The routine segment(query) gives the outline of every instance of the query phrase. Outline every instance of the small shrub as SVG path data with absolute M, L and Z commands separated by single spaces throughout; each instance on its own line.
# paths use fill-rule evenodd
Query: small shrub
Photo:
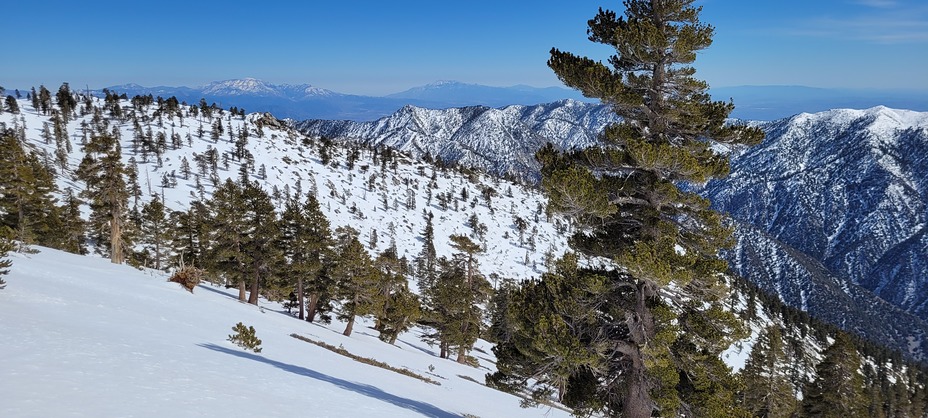
M 190 292 L 193 293 L 193 289 L 199 284 L 203 276 L 204 272 L 203 270 L 193 267 L 184 267 L 174 273 L 169 279 L 170 282 L 178 283 Z
M 262 341 L 256 337 L 255 328 L 251 326 L 246 327 L 243 323 L 239 322 L 232 328 L 235 334 L 228 336 L 228 341 L 232 342 L 246 350 L 251 350 L 259 354 L 262 350 L 260 346 Z

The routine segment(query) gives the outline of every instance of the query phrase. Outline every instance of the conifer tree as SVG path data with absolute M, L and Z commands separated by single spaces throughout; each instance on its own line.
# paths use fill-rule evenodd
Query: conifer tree
M 787 374 L 789 361 L 783 346 L 782 334 L 778 326 L 774 325 L 763 330 L 758 337 L 741 373 L 743 385 L 742 400 L 743 405 L 754 417 L 775 418 L 787 418 L 793 415 L 797 406 L 797 401 L 793 393 L 793 389 Z
M 409 291 L 406 276 L 407 271 L 406 260 L 398 257 L 395 248 L 389 248 L 378 255 L 374 262 L 374 268 L 378 270 L 380 279 L 375 285 L 378 293 L 374 315 L 376 319 L 375 329 L 380 332 L 379 339 L 393 345 L 399 334 L 407 330 L 411 324 L 419 318 L 420 312 L 420 305 L 418 297 Z
M 450 260 L 443 257 L 438 260 L 438 274 L 432 281 L 420 280 L 420 287 L 423 298 L 425 323 L 435 330 L 423 336 L 426 341 L 439 343 L 440 357 L 447 358 L 451 350 L 456 350 L 458 363 L 467 363 L 467 353 L 481 333 L 483 326 L 483 312 L 480 306 L 486 302 L 492 290 L 488 282 L 479 271 L 476 257 L 481 251 L 480 246 L 463 235 L 451 235 L 451 247 L 457 251 Z
M 208 236 L 208 244 L 206 248 L 207 267 L 221 274 L 227 282 L 236 283 L 239 291 L 238 300 L 244 302 L 246 298 L 246 279 L 244 245 L 247 238 L 247 232 L 245 222 L 241 215 L 243 205 L 242 188 L 230 179 L 228 179 L 214 191 L 212 196 L 207 202 L 209 215 Z
M 329 223 L 322 211 L 314 195 L 310 193 L 302 205 L 297 198 L 288 199 L 281 217 L 281 235 L 279 245 L 286 259 L 286 265 L 283 274 L 289 277 L 296 287 L 295 293 L 299 307 L 299 318 L 313 322 L 318 311 L 329 311 L 329 301 L 333 292 L 333 284 L 325 271 L 326 265 L 332 258 L 331 249 L 332 241 Z M 304 295 L 308 295 L 308 306 L 304 301 Z
M 142 224 L 141 229 L 142 240 L 147 250 L 151 263 L 150 267 L 160 270 L 166 267 L 167 251 L 170 245 L 169 240 L 174 235 L 169 226 L 168 218 L 165 207 L 157 195 L 142 207 L 141 220 Z
M 12 240 L 12 231 L 6 225 L 0 225 L 0 289 L 3 289 L 6 285 L 6 283 L 2 277 L 8 274 L 12 265 L 12 261 L 6 258 L 9 252 L 14 250 L 14 244 Z
M 512 346 L 499 348 L 513 364 L 523 365 L 519 372 L 528 372 L 540 382 L 563 386 L 563 392 L 578 409 L 610 416 L 647 417 L 656 411 L 663 416 L 730 416 L 739 414 L 732 401 L 734 380 L 718 356 L 741 331 L 732 313 L 722 307 L 727 291 L 723 278 L 726 267 L 716 252 L 731 243 L 730 231 L 723 226 L 721 216 L 710 209 L 708 201 L 677 186 L 682 183 L 699 183 L 728 174 L 728 158 L 712 151 L 712 143 L 755 143 L 763 137 L 760 129 L 724 124 L 733 104 L 710 101 L 706 83 L 694 78 L 696 52 L 710 46 L 714 28 L 699 21 L 700 8 L 690 0 L 627 0 L 624 17 L 603 9 L 589 22 L 589 39 L 616 50 L 606 63 L 554 49 L 548 64 L 565 84 L 610 106 L 623 120 L 604 129 L 600 144 L 583 150 L 561 153 L 549 145 L 536 154 L 542 165 L 542 185 L 549 198 L 549 211 L 570 217 L 582 226 L 571 242 L 584 255 L 601 256 L 614 262 L 622 274 L 602 274 L 609 279 L 590 296 L 589 306 L 601 314 L 568 331 L 579 345 L 571 348 L 572 356 L 520 356 L 533 351 L 531 347 Z M 554 324 L 574 323 L 575 318 L 559 318 L 555 309 L 549 319 Z M 545 332 L 544 328 L 533 327 L 531 332 Z M 514 341 L 535 341 L 527 336 Z M 564 349 L 555 343 L 548 350 Z M 569 296 L 552 294 L 558 300 Z M 559 369 L 561 375 L 546 372 Z
M 127 224 L 129 192 L 125 177 L 129 171 L 121 161 L 121 147 L 116 137 L 106 134 L 94 135 L 84 147 L 85 155 L 78 168 L 77 173 L 78 178 L 87 184 L 81 195 L 90 204 L 91 212 L 89 227 L 99 249 L 104 250 L 103 244 L 108 242 L 108 252 L 113 263 L 120 264 L 124 262 L 127 251 L 130 247 Z
M 17 114 L 20 112 L 18 103 L 16 99 L 12 96 L 11 95 L 6 97 L 5 102 L 6 100 L 6 106 L 10 113 Z
M 59 248 L 55 235 L 59 232 L 52 226 L 58 221 L 55 204 L 52 194 L 57 189 L 52 174 L 42 163 L 36 154 L 27 152 L 13 130 L 0 131 L 0 223 L 10 228 L 14 234 L 14 239 L 24 244 L 38 244 Z
M 61 249 L 76 254 L 86 254 L 85 240 L 85 222 L 81 217 L 80 201 L 74 194 L 70 188 L 66 188 L 63 194 L 62 205 L 60 213 L 61 215 L 62 233 L 63 239 Z
M 852 418 L 868 416 L 867 400 L 864 390 L 863 376 L 860 374 L 861 358 L 847 334 L 840 332 L 836 335 L 834 342 L 824 351 L 822 361 L 816 365 L 816 378 L 808 384 L 803 392 L 802 415 L 806 417 L 835 418 Z
M 77 103 L 70 90 L 68 83 L 63 83 L 60 87 L 56 95 L 56 100 L 62 115 L 65 120 L 69 119 L 74 112 L 77 105 Z
M 275 209 L 267 192 L 263 190 L 257 182 L 247 182 L 242 190 L 242 205 L 239 215 L 243 220 L 245 232 L 242 248 L 245 262 L 245 266 L 250 274 L 250 288 L 248 303 L 257 305 L 262 283 L 273 275 L 282 262 L 282 255 L 278 247 L 274 245 L 278 240 L 280 231 Z
M 336 284 L 336 297 L 343 302 L 338 313 L 339 319 L 348 321 L 343 334 L 350 337 L 356 317 L 372 314 L 376 311 L 378 292 L 377 283 L 380 279 L 378 272 L 373 267 L 370 257 L 358 239 L 358 232 L 351 227 L 339 227 L 335 232 L 337 244 L 336 251 L 337 255 L 331 274 Z

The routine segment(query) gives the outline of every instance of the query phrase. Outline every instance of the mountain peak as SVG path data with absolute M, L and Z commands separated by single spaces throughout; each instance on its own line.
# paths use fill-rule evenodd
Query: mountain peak
M 225 95 L 250 95 L 254 94 L 271 95 L 280 95 L 279 91 L 273 86 L 261 80 L 253 78 L 244 78 L 242 79 L 233 79 L 213 82 L 204 87 L 202 91 L 206 94 Z

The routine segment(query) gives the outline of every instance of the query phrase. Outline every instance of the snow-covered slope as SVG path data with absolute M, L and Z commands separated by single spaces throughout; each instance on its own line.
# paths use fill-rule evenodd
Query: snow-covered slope
M 568 412 L 549 408 L 521 409 L 519 398 L 482 386 L 484 374 L 493 369 L 493 357 L 486 342 L 479 341 L 475 353 L 482 367 L 474 368 L 438 358 L 436 351 L 419 341 L 417 331 L 402 334 L 394 346 L 382 342 L 363 326 L 349 338 L 341 335 L 340 322 L 327 327 L 293 319 L 276 305 L 262 301 L 263 309 L 240 303 L 224 289 L 201 285 L 191 294 L 159 273 L 114 265 L 103 259 L 73 255 L 38 247 L 36 254 L 11 254 L 14 265 L 5 290 L 0 293 L 0 394 L 0 417 L 204 417 L 209 416 L 240 417 L 461 417 L 568 417 Z M 438 381 L 439 386 L 356 361 L 289 336 L 293 333 L 344 348 L 354 354 L 375 359 Z M 263 351 L 257 355 L 225 341 L 237 321 L 254 327 Z
M 395 164 L 384 164 L 382 157 L 375 163 L 372 149 L 359 149 L 357 160 L 352 168 L 347 167 L 347 150 L 339 146 L 332 147 L 330 164 L 322 164 L 319 152 L 320 143 L 292 130 L 266 113 L 233 117 L 229 112 L 214 110 L 212 117 L 192 116 L 186 107 L 181 111 L 182 117 L 157 112 L 157 104 L 136 110 L 126 101 L 122 101 L 124 118 L 103 116 L 121 134 L 124 161 L 137 164 L 142 192 L 140 203 L 148 201 L 153 194 L 161 195 L 169 209 L 184 210 L 192 199 L 208 198 L 215 186 L 228 178 L 238 179 L 241 162 L 229 157 L 243 127 L 250 132 L 246 146 L 254 161 L 249 177 L 260 182 L 265 189 L 280 194 L 314 191 L 334 230 L 337 226 L 351 226 L 359 231 L 361 241 L 368 245 L 375 234 L 378 242 L 369 251 L 376 253 L 396 244 L 399 255 L 411 260 L 422 250 L 420 236 L 425 227 L 425 211 L 433 214 L 436 252 L 440 256 L 450 256 L 452 251 L 447 238 L 452 234 L 466 234 L 485 247 L 485 253 L 479 256 L 482 273 L 506 278 L 521 279 L 539 275 L 544 269 L 545 254 L 559 255 L 566 250 L 565 225 L 544 215 L 545 199 L 539 191 L 487 175 L 437 169 L 399 154 Z M 0 124 L 15 130 L 24 129 L 25 141 L 52 162 L 56 159 L 56 140 L 44 141 L 42 132 L 52 117 L 37 113 L 27 100 L 19 100 L 21 114 L 0 113 Z M 81 126 L 93 123 L 91 113 L 68 121 L 67 132 L 73 147 L 65 165 L 58 165 L 58 184 L 61 189 L 72 188 L 76 193 L 85 186 L 73 179 L 73 173 L 83 156 L 81 144 L 89 130 Z M 160 157 L 135 142 L 139 135 L 146 135 L 156 138 L 163 134 L 168 145 Z M 211 131 L 217 120 L 223 125 L 223 134 L 216 140 L 211 139 Z M 528 224 L 521 237 L 515 222 L 518 217 Z M 184 179 L 182 160 L 187 160 L 192 172 Z M 134 128 L 134 119 L 138 119 L 141 133 Z M 470 219 L 477 219 L 479 229 L 470 224 Z M 180 141 L 174 148 L 172 137 Z M 95 100 L 95 106 L 102 106 L 102 101 Z M 266 175 L 260 177 L 262 166 Z
M 371 122 L 308 120 L 296 124 L 297 129 L 312 136 L 325 137 L 374 145 L 385 145 L 416 155 L 426 154 L 498 174 L 525 178 L 536 179 L 540 168 L 533 155 L 540 147 L 549 142 L 562 149 L 570 149 L 594 144 L 603 127 L 618 118 L 607 106 L 586 104 L 571 99 L 534 106 L 509 106 L 501 108 L 491 108 L 482 106 L 434 110 L 411 106 L 406 106 L 390 116 Z

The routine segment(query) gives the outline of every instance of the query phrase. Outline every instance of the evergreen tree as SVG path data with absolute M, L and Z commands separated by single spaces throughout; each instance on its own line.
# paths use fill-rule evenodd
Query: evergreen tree
M 330 311 L 330 301 L 334 285 L 325 272 L 326 265 L 332 257 L 330 249 L 332 242 L 328 221 L 322 212 L 314 195 L 309 193 L 303 205 L 296 198 L 288 199 L 281 217 L 281 233 L 279 245 L 286 259 L 286 265 L 283 274 L 289 278 L 296 288 L 295 294 L 299 308 L 299 318 L 313 322 L 318 312 Z M 308 295 L 308 306 L 303 300 Z
M 212 196 L 207 203 L 209 215 L 208 235 L 208 244 L 206 248 L 207 267 L 221 274 L 227 282 L 236 283 L 239 291 L 238 298 L 243 303 L 246 299 L 246 279 L 244 245 L 247 238 L 246 226 L 241 213 L 244 205 L 242 188 L 230 179 L 228 179 L 214 191 Z
M 80 201 L 74 194 L 70 188 L 66 188 L 64 192 L 61 211 L 61 219 L 63 239 L 61 249 L 76 254 L 86 254 L 85 223 L 81 216 Z
M 706 83 L 693 78 L 696 52 L 710 46 L 714 28 L 699 21 L 700 8 L 692 6 L 693 0 L 628 0 L 624 17 L 603 9 L 589 22 L 589 40 L 613 47 L 616 53 L 605 63 L 552 48 L 549 65 L 564 83 L 610 106 L 623 120 L 605 129 L 599 146 L 559 154 L 550 144 L 536 155 L 542 164 L 543 187 L 549 198 L 549 211 L 566 215 L 584 226 L 571 242 L 581 253 L 613 260 L 623 273 L 601 273 L 609 281 L 597 287 L 588 304 L 602 315 L 586 318 L 582 326 L 565 329 L 577 343 L 570 356 L 556 356 L 561 344 L 550 344 L 550 356 L 532 355 L 533 347 L 500 347 L 506 361 L 522 366 L 517 370 L 504 364 L 499 369 L 530 373 L 541 383 L 556 385 L 577 409 L 611 416 L 646 417 L 657 411 L 661 416 L 730 416 L 743 413 L 734 409 L 732 375 L 717 355 L 738 336 L 739 324 L 729 310 L 722 308 L 727 292 L 723 278 L 726 266 L 717 256 L 718 250 L 731 244 L 730 231 L 722 225 L 722 217 L 711 209 L 707 200 L 677 187 L 682 183 L 699 183 L 728 174 L 728 159 L 712 151 L 712 143 L 755 143 L 763 137 L 760 129 L 724 124 L 733 104 L 710 101 Z M 556 318 L 558 310 L 553 308 L 549 323 L 575 323 L 575 318 Z M 534 341 L 538 336 L 522 336 L 514 341 Z M 546 328 L 532 327 L 527 332 L 545 332 Z M 518 310 L 526 314 L 535 307 L 524 306 Z M 552 293 L 558 301 L 568 296 Z
M 435 330 L 422 336 L 426 341 L 439 343 L 440 357 L 447 358 L 452 350 L 456 350 L 458 363 L 467 363 L 467 353 L 481 333 L 483 326 L 483 312 L 480 306 L 486 302 L 491 292 L 490 285 L 479 271 L 476 257 L 481 251 L 480 246 L 463 235 L 451 235 L 451 247 L 457 251 L 450 260 L 443 258 L 438 260 L 438 275 L 432 280 L 420 280 L 420 287 L 423 298 L 425 323 Z
M 40 89 L 37 102 L 33 102 L 38 104 L 37 110 L 41 110 L 42 114 L 47 115 L 52 108 L 51 97 L 51 93 L 44 85 L 40 85 Z
M 773 418 L 787 418 L 793 415 L 797 406 L 797 401 L 793 393 L 793 389 L 787 375 L 789 360 L 786 355 L 783 344 L 783 337 L 779 327 L 775 325 L 767 328 L 761 332 L 756 341 L 741 373 L 743 385 L 742 400 L 743 406 L 756 417 Z
M 816 378 L 807 385 L 803 393 L 802 412 L 804 417 L 839 418 L 868 417 L 867 398 L 864 391 L 863 377 L 860 373 L 861 361 L 860 356 L 847 334 L 840 332 L 836 336 L 834 342 L 824 351 L 822 360 L 816 367 Z
M 242 191 L 242 205 L 240 212 L 245 228 L 245 233 L 242 248 L 245 262 L 245 266 L 250 274 L 250 281 L 251 285 L 248 299 L 248 303 L 257 305 L 262 283 L 271 277 L 282 262 L 282 255 L 278 247 L 274 245 L 278 240 L 280 232 L 275 209 L 268 194 L 255 182 L 247 182 Z
M 142 240 L 146 248 L 150 262 L 150 267 L 160 270 L 167 266 L 165 262 L 168 256 L 167 251 L 170 245 L 169 240 L 174 235 L 170 228 L 165 206 L 156 194 L 142 209 L 141 218 L 141 230 Z
M 127 221 L 129 192 L 125 177 L 129 171 L 121 161 L 121 148 L 117 138 L 111 135 L 104 134 L 93 136 L 84 147 L 85 156 L 78 167 L 77 174 L 78 178 L 87 184 L 81 195 L 89 203 L 91 210 L 89 228 L 98 248 L 102 250 L 105 242 L 109 243 L 108 252 L 113 263 L 121 264 L 125 261 L 125 257 L 130 247 Z
M 344 336 L 350 336 L 356 317 L 374 313 L 377 306 L 378 291 L 377 284 L 380 279 L 378 272 L 373 268 L 370 257 L 358 239 L 358 232 L 350 227 L 339 227 L 335 232 L 337 244 L 336 251 L 337 255 L 331 274 L 336 284 L 336 297 L 343 302 L 338 312 L 338 318 L 348 322 L 344 331 Z
M 55 207 L 51 193 L 55 191 L 55 183 L 51 174 L 34 153 L 27 152 L 13 130 L 0 131 L 0 219 L 4 225 L 14 231 L 14 239 L 24 244 L 38 243 L 44 245 L 54 246 L 48 236 L 52 232 L 49 227 L 49 211 Z
M 417 259 L 417 272 L 419 277 L 429 281 L 434 279 L 436 272 L 436 266 L 437 256 L 434 244 L 434 229 L 432 220 L 434 216 L 431 212 L 424 213 L 425 222 L 425 226 L 422 232 L 423 247 Z
M 207 218 L 210 210 L 199 200 L 190 201 L 190 206 L 187 211 L 171 211 L 169 222 L 175 235 L 171 238 L 172 252 L 178 256 L 177 265 L 182 268 L 188 265 L 195 267 L 204 267 L 204 251 L 209 243 L 209 222 Z
M 60 87 L 56 95 L 56 100 L 62 115 L 65 120 L 69 119 L 76 109 L 77 103 L 70 90 L 68 83 L 63 83 Z
M 381 253 L 374 261 L 374 266 L 379 272 L 380 280 L 376 285 L 378 293 L 377 304 L 374 314 L 376 319 L 375 329 L 380 332 L 379 339 L 393 345 L 399 334 L 406 331 L 412 323 L 420 317 L 420 305 L 418 297 L 408 289 L 406 260 L 398 257 L 395 248 L 390 248 Z
M 12 265 L 12 261 L 6 258 L 9 252 L 15 248 L 12 238 L 12 231 L 4 225 L 0 225 L 0 289 L 3 289 L 6 285 L 6 283 L 2 277 L 8 274 Z
M 5 100 L 6 102 L 6 106 L 10 113 L 17 114 L 20 112 L 17 100 L 12 96 L 7 96 Z

